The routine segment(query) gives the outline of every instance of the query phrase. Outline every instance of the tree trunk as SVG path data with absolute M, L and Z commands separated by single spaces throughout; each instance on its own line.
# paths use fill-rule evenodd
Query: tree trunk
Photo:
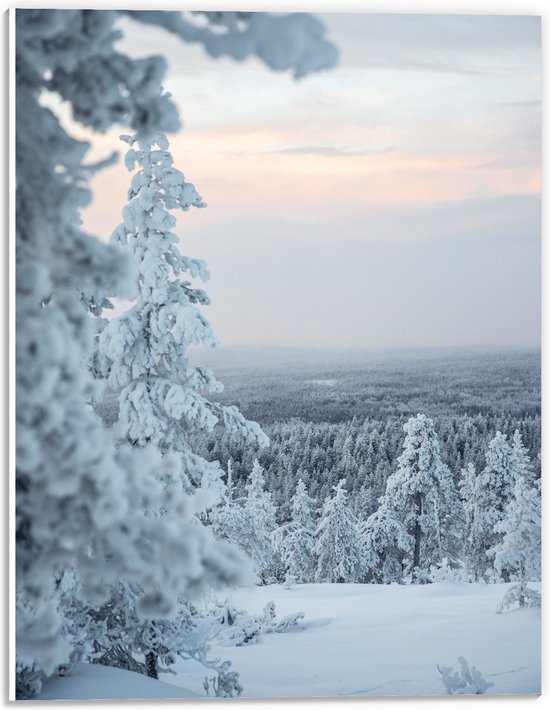
M 415 496 L 416 520 L 414 530 L 414 549 L 413 558 L 412 581 L 413 583 L 418 581 L 418 572 L 420 567 L 421 537 L 422 532 L 421 530 L 420 519 L 422 512 L 422 498 L 419 492 Z
M 157 655 L 154 651 L 150 651 L 145 654 L 145 661 L 147 676 L 156 679 L 158 679 Z
M 520 569 L 519 571 L 520 575 L 519 594 L 519 606 L 524 608 L 525 604 L 525 595 L 526 589 L 525 578 L 524 574 L 523 565 L 520 565 Z

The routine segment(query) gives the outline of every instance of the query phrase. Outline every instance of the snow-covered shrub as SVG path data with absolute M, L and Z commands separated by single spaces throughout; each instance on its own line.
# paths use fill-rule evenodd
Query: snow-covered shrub
M 78 634 L 78 629 L 85 631 L 80 638 L 79 656 L 78 660 L 121 668 L 155 677 L 161 673 L 174 672 L 171 668 L 178 658 L 196 660 L 209 670 L 216 673 L 215 681 L 229 697 L 229 689 L 233 687 L 231 696 L 240 694 L 237 672 L 230 670 L 230 663 L 209 657 L 210 643 L 220 632 L 220 615 L 214 612 L 201 612 L 183 599 L 179 601 L 176 611 L 165 619 L 152 619 L 139 615 L 140 588 L 123 581 L 112 587 L 108 603 L 92 608 L 74 594 L 67 597 L 64 608 L 67 634 Z
M 259 642 L 262 629 L 260 617 L 244 614 L 236 623 L 230 633 L 225 635 L 226 642 L 230 645 L 238 646 L 249 645 Z
M 16 661 L 16 697 L 22 700 L 29 699 L 35 696 L 41 691 L 44 678 L 46 677 L 43 671 L 36 669 L 34 662 L 29 663 L 22 661 L 19 656 Z
M 291 629 L 300 628 L 300 621 L 304 618 L 305 614 L 302 612 L 295 612 L 285 616 L 278 620 L 274 617 L 271 624 L 266 629 L 265 633 L 281 633 Z
M 460 666 L 460 671 L 456 671 L 451 667 L 437 667 L 441 675 L 441 680 L 445 688 L 446 694 L 451 695 L 476 694 L 474 695 L 484 694 L 494 683 L 487 681 L 480 673 L 474 665 L 470 668 L 465 658 L 461 656 L 458 659 Z
M 430 569 L 429 578 L 429 582 L 450 583 L 468 583 L 468 573 L 462 565 L 451 564 L 448 558 L 444 558 L 437 565 L 433 565 Z
M 512 607 L 517 606 L 521 608 L 528 607 L 537 608 L 541 606 L 541 595 L 537 590 L 527 587 L 525 583 L 520 584 L 511 587 L 505 594 L 497 606 L 496 613 L 500 614 Z
M 34 691 L 39 692 L 43 679 L 53 674 L 62 663 L 68 663 L 73 650 L 64 628 L 64 619 L 58 609 L 54 597 L 37 605 L 24 591 L 18 590 L 16 594 L 16 642 L 17 646 L 16 667 L 16 687 L 27 698 Z
M 291 590 L 294 586 L 296 583 L 296 577 L 288 572 L 285 575 L 284 585 L 283 583 L 283 585 L 285 590 Z
M 237 611 L 227 602 L 217 603 L 212 612 L 225 627 L 219 632 L 218 637 L 225 645 L 243 646 L 259 642 L 262 634 L 281 633 L 293 629 L 300 628 L 300 620 L 304 618 L 304 612 L 296 612 L 277 620 L 275 605 L 273 601 L 268 601 L 260 615 L 253 615 L 243 611 Z
M 203 686 L 207 694 L 217 697 L 237 697 L 242 694 L 243 688 L 239 680 L 239 674 L 234 671 L 229 670 L 230 666 L 229 662 L 225 661 L 216 668 L 216 675 L 211 677 L 205 676 Z

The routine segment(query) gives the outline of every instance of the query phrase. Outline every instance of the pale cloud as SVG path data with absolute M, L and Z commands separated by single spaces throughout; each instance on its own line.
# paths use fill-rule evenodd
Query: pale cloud
M 327 15 L 327 20 L 335 40 L 344 43 L 342 49 L 343 61 L 350 65 L 384 67 L 391 70 L 458 74 L 493 77 L 504 73 L 508 76 L 533 71 L 533 67 L 540 61 L 540 17 L 523 17 L 443 14 L 435 15 L 404 15 L 364 14 L 351 17 L 344 15 Z
M 174 94 L 184 120 L 184 130 L 170 139 L 175 161 L 204 196 L 209 209 L 186 213 L 177 221 L 185 252 L 208 258 L 213 273 L 211 317 L 224 343 L 272 343 L 282 345 L 421 345 L 536 344 L 540 336 L 540 147 L 541 119 L 540 20 L 535 17 L 384 15 L 334 15 L 323 16 L 331 36 L 341 49 L 340 67 L 299 82 L 269 72 L 257 62 L 239 64 L 206 58 L 200 48 L 182 45 L 177 39 L 124 21 L 124 48 L 136 54 L 165 53 L 169 66 L 166 85 Z M 87 228 L 106 238 L 119 221 L 130 177 L 121 164 L 102 172 L 94 182 L 96 201 L 84 215 Z M 118 146 L 118 129 L 102 137 L 79 133 L 94 142 L 93 159 L 99 159 Z
M 309 155 L 325 157 L 353 157 L 367 155 L 384 155 L 394 150 L 391 147 L 374 149 L 362 148 L 343 147 L 328 145 L 304 145 L 300 146 L 294 146 L 265 152 L 269 153 L 283 155 Z
M 347 346 L 454 345 L 489 343 L 518 343 L 536 346 L 540 314 L 539 302 L 540 204 L 536 197 L 513 195 L 503 198 L 458 201 L 429 206 L 404 205 L 398 210 L 382 210 L 347 216 L 345 222 L 337 225 L 318 216 L 316 220 L 306 213 L 253 211 L 227 217 L 222 225 L 208 222 L 205 213 L 195 213 L 181 221 L 182 236 L 189 251 L 207 257 L 213 276 L 208 286 L 214 303 L 208 314 L 223 344 L 275 342 L 319 347 L 330 343 Z M 243 320 L 249 327 L 242 331 Z

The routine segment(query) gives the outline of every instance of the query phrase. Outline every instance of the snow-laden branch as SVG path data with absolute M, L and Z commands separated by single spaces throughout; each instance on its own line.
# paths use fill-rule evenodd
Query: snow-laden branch
M 269 68 L 278 71 L 292 70 L 296 79 L 332 67 L 337 63 L 338 53 L 336 47 L 325 38 L 325 27 L 321 21 L 309 14 L 301 13 L 278 15 L 267 13 L 235 12 L 212 12 L 190 13 L 126 10 L 129 16 L 138 21 L 159 26 L 175 34 L 185 41 L 201 44 L 212 57 L 228 56 L 239 62 L 251 56 L 259 57 Z

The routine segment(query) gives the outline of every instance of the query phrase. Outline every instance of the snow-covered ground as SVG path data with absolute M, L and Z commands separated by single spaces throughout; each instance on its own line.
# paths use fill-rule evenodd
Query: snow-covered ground
M 279 585 L 238 590 L 231 595 L 234 607 L 258 613 L 269 599 L 275 602 L 278 617 L 297 611 L 305 611 L 304 630 L 263 636 L 257 645 L 238 647 L 213 647 L 213 652 L 232 661 L 234 669 L 239 671 L 246 697 L 298 696 L 439 695 L 444 691 L 437 665 L 458 666 L 457 656 L 462 655 L 494 684 L 489 694 L 536 693 L 540 692 L 540 610 L 524 609 L 498 615 L 494 611 L 508 585 L 440 584 L 420 586 L 336 584 L 296 585 L 288 591 Z M 177 667 L 178 675 L 169 681 L 199 692 L 204 673 L 182 661 Z
M 119 669 L 99 665 L 79 664 L 69 676 L 51 678 L 45 682 L 41 694 L 35 699 L 42 700 L 53 700 L 57 699 L 70 700 L 86 699 L 90 700 L 141 698 L 145 699 L 166 698 L 197 698 L 194 692 L 147 677 L 143 675 Z M 200 696 L 204 696 L 204 692 L 201 688 Z
M 462 655 L 494 684 L 488 694 L 536 693 L 540 692 L 540 610 L 524 609 L 497 615 L 494 610 L 508 585 L 462 585 L 441 583 L 423 586 L 340 584 L 297 585 L 289 590 L 277 585 L 238 590 L 232 593 L 232 603 L 237 608 L 258 614 L 269 600 L 275 601 L 278 617 L 297 611 L 305 612 L 302 630 L 262 636 L 260 643 L 241 647 L 213 646 L 212 653 L 231 660 L 238 671 L 247 697 L 321 696 L 438 695 L 444 693 L 437 665 L 458 666 L 457 657 Z M 101 667 L 78 666 L 76 676 L 49 680 L 40 699 L 64 698 L 181 697 L 205 696 L 202 684 L 206 669 L 193 662 L 180 661 L 176 667 L 178 674 L 162 676 L 161 682 L 123 671 Z

